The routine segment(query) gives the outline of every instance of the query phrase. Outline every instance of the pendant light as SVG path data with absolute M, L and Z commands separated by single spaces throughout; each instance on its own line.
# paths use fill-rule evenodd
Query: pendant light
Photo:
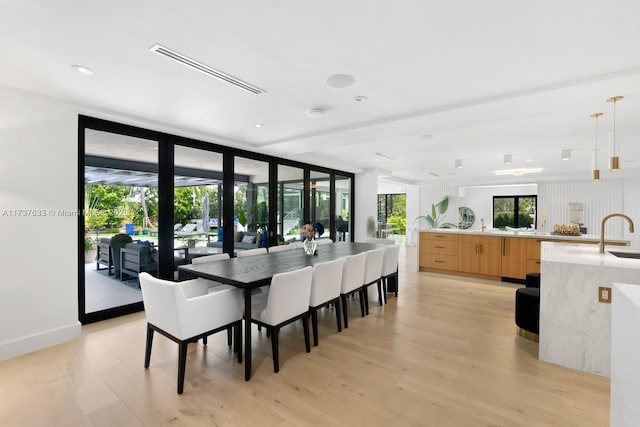
M 616 139 L 616 103 L 624 98 L 623 96 L 614 96 L 606 100 L 613 103 L 613 125 L 612 129 L 609 133 L 610 157 L 610 161 L 609 170 L 620 170 L 619 163 L 618 149 Z
M 599 181 L 600 177 L 600 171 L 598 168 L 598 118 L 604 114 L 602 113 L 595 113 L 590 116 L 595 119 L 595 145 L 592 154 L 592 179 L 595 181 Z

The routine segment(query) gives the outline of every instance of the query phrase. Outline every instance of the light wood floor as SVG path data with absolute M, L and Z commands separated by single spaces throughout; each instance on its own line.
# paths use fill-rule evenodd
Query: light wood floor
M 266 426 L 596 426 L 609 425 L 609 379 L 538 362 L 537 345 L 516 335 L 513 319 L 515 285 L 463 279 L 415 272 L 415 248 L 409 248 L 408 263 L 401 262 L 400 295 L 383 308 L 373 304 L 368 318 L 360 318 L 355 300 L 350 307 L 350 327 L 338 335 L 332 310 L 323 310 L 320 319 L 320 346 L 305 354 L 301 325 L 288 326 L 281 332 L 281 371 L 274 375 L 269 341 L 263 333 L 254 333 L 254 372 L 251 382 L 244 382 L 244 366 L 237 363 L 227 349 L 225 333 L 210 338 L 208 346 L 190 345 L 184 395 L 176 395 L 177 345 L 156 334 L 150 369 L 143 369 L 145 326 L 144 313 L 136 314 L 84 327 L 80 339 L 0 363 L 0 426 L 64 426 L 83 425 Z

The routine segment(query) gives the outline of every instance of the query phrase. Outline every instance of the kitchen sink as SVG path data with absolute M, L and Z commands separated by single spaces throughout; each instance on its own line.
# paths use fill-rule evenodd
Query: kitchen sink
M 615 251 L 606 251 L 609 253 L 617 257 L 627 258 L 631 258 L 640 259 L 640 252 L 635 252 Z

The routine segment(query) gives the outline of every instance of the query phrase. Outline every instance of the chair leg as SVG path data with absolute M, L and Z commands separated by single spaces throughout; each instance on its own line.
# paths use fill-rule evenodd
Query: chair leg
M 341 295 L 342 305 L 343 315 L 344 323 L 344 327 L 345 329 L 348 328 L 347 301 L 347 296 L 345 295 Z
M 361 288 L 359 292 L 361 305 L 362 317 L 364 317 L 369 314 L 368 297 L 368 292 L 367 287 L 366 285 Z
M 227 328 L 227 335 L 228 347 L 231 347 L 232 345 L 232 335 L 233 337 L 232 331 L 232 327 L 228 327 L 230 328 Z
M 335 301 L 335 307 L 336 317 L 338 332 L 342 331 L 340 307 L 341 305 L 341 299 L 339 296 Z
M 240 321 L 233 327 L 234 331 L 234 351 L 237 355 L 238 363 L 242 363 L 242 321 Z
M 154 331 L 150 326 L 151 325 L 147 325 L 147 333 L 146 344 L 145 359 L 144 366 L 146 370 L 149 367 L 151 354 Z
M 188 342 L 180 342 L 179 345 L 179 357 L 178 378 L 177 393 L 182 394 L 183 392 L 185 376 Z
M 383 305 L 383 301 L 382 284 L 382 279 L 379 279 L 377 282 L 377 287 L 379 295 L 379 303 L 381 307 Z
M 311 350 L 310 342 L 309 329 L 309 318 L 308 314 L 302 318 L 304 335 L 305 339 L 305 345 L 306 351 L 308 354 Z
M 382 279 L 383 293 L 384 303 L 387 304 L 387 288 L 388 278 L 384 278 Z
M 398 295 L 399 279 L 399 275 L 397 271 L 394 277 L 395 283 L 395 290 L 396 288 L 395 294 L 396 298 Z
M 314 341 L 314 346 L 318 346 L 318 335 L 317 314 L 317 308 L 311 307 L 313 308 L 310 308 L 312 324 L 313 335 Z
M 207 336 L 203 336 L 203 345 L 205 345 L 205 347 L 208 343 L 208 338 Z
M 274 327 L 268 329 L 271 330 L 272 352 L 273 356 L 273 360 L 274 372 L 277 373 L 279 372 L 279 347 L 278 343 L 279 333 L 279 328 Z

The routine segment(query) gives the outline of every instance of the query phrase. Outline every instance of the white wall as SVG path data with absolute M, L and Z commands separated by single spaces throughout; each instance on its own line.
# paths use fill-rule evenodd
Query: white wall
M 0 360 L 77 337 L 80 333 L 77 308 L 77 217 L 59 215 L 59 210 L 77 211 L 77 108 L 56 100 L 0 86 L 0 234 L 4 237 L 0 267 L 2 273 L 0 305 Z M 22 210 L 36 210 L 29 217 Z
M 469 207 L 476 214 L 476 221 L 471 229 L 480 229 L 480 219 L 484 218 L 486 227 L 492 227 L 492 218 L 493 212 L 492 199 L 493 195 L 538 195 L 538 229 L 541 229 L 543 213 L 546 209 L 547 217 L 545 231 L 552 231 L 554 223 L 569 223 L 569 202 L 582 202 L 585 207 L 585 224 L 588 234 L 599 234 L 603 217 L 611 213 L 624 213 L 630 216 L 635 224 L 637 230 L 634 234 L 628 232 L 628 225 L 622 219 L 614 218 L 607 222 L 605 233 L 608 237 L 629 239 L 632 245 L 640 246 L 640 182 L 640 177 L 630 178 L 607 179 L 596 182 L 589 180 L 542 181 L 537 183 L 501 186 L 469 186 L 441 185 L 423 186 L 419 188 L 419 215 L 428 215 L 431 211 L 431 203 L 437 203 L 445 195 L 449 196 L 449 206 L 446 218 L 447 222 L 457 222 L 457 208 L 461 206 Z M 410 218 L 408 214 L 407 220 L 409 225 Z
M 460 198 L 459 203 L 463 206 L 470 208 L 475 214 L 475 222 L 470 229 L 481 229 L 481 219 L 484 218 L 486 227 L 493 228 L 493 196 L 530 195 L 538 195 L 538 189 L 536 184 L 522 184 L 520 185 L 496 186 L 478 186 L 462 187 L 464 196 Z M 538 207 L 540 211 L 540 201 L 538 201 Z
M 377 223 L 377 205 L 378 183 L 378 178 L 376 174 L 372 172 L 356 174 L 355 178 L 356 192 L 355 201 L 356 209 L 354 227 L 355 231 L 354 238 L 355 241 L 364 241 L 368 238 L 367 233 L 367 218 L 372 216 Z
M 635 231 L 633 234 L 628 231 L 628 226 L 623 224 L 624 239 L 631 241 L 631 245 L 636 246 L 640 246 L 640 177 L 634 178 L 625 178 L 624 183 L 623 199 L 624 201 L 624 213 L 631 217 L 635 224 Z M 616 219 L 616 221 L 621 222 L 621 219 Z
M 584 222 L 588 234 L 600 234 L 601 221 L 604 216 L 611 213 L 624 213 L 629 211 L 625 204 L 625 184 L 623 178 L 601 180 L 597 182 L 590 180 L 572 180 L 553 182 L 540 182 L 539 187 L 539 198 L 538 202 L 539 210 L 542 214 L 541 206 L 547 209 L 547 225 L 545 231 L 552 231 L 554 223 L 569 223 L 569 215 L 568 202 L 579 202 L 584 204 Z M 612 219 L 606 224 L 605 235 L 613 237 L 622 238 L 624 234 L 623 230 L 625 223 L 623 219 Z M 629 213 L 638 216 L 637 211 Z

